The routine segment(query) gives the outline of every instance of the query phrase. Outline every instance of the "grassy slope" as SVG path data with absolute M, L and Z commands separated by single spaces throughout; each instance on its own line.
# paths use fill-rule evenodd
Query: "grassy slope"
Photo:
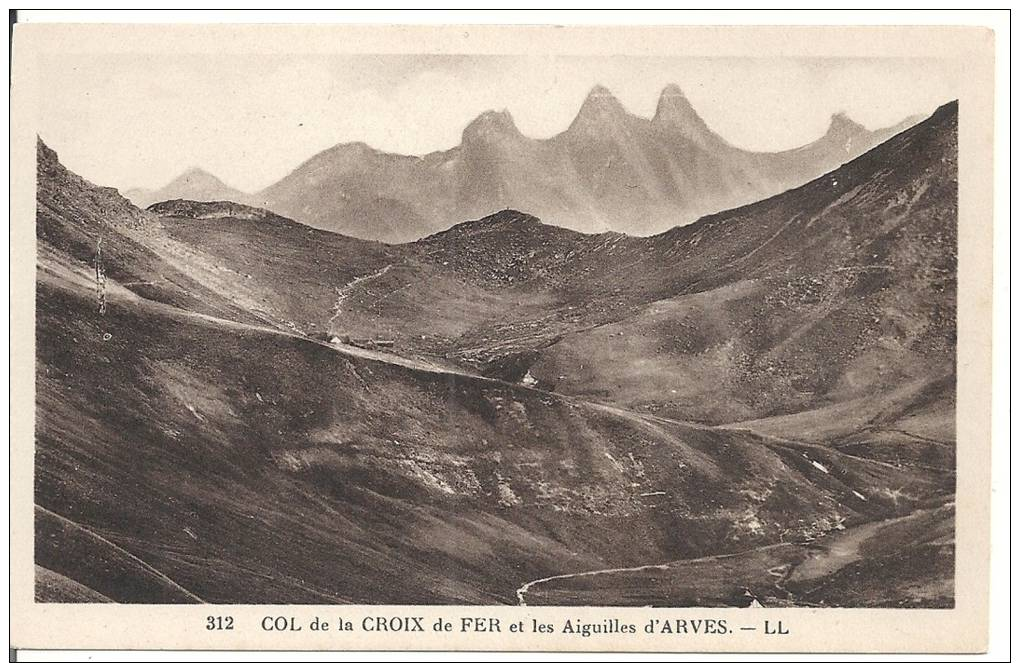
M 357 358 L 300 337 L 212 321 L 125 295 L 112 297 L 107 313 L 100 316 L 74 286 L 44 281 L 39 289 L 40 347 L 37 501 L 42 506 L 135 556 L 204 600 L 296 601 L 493 602 L 513 600 L 513 589 L 524 581 L 555 572 L 735 550 L 787 536 L 812 536 L 846 516 L 859 519 L 873 516 L 862 502 L 859 515 L 843 506 L 852 487 L 868 491 L 902 482 L 903 473 L 850 457 L 815 455 L 840 473 L 830 476 L 808 467 L 805 455 L 742 434 L 712 431 L 616 413 L 541 392 L 465 376 L 430 373 Z M 911 485 L 913 500 L 944 489 L 919 473 Z M 86 587 L 97 581 L 85 567 L 59 569 Z M 154 600 L 150 590 L 116 595 L 117 600 Z M 902 508 L 876 499 L 873 508 L 883 514 Z
M 804 230 L 785 243 L 770 241 L 769 252 L 714 219 L 652 240 L 574 234 L 504 214 L 500 257 L 487 256 L 494 224 L 456 228 L 450 235 L 408 247 L 388 247 L 313 231 L 279 218 L 160 218 L 132 207 L 62 170 L 42 152 L 40 198 L 37 504 L 98 538 L 74 534 L 75 545 L 103 540 L 145 565 L 123 568 L 144 578 L 150 566 L 206 601 L 514 602 L 514 590 L 525 581 L 566 572 L 694 558 L 815 537 L 845 521 L 847 524 L 899 516 L 953 491 L 944 434 L 951 380 L 905 394 L 886 426 L 871 436 L 876 420 L 847 436 L 787 435 L 755 422 L 766 436 L 740 430 L 709 429 L 490 380 L 417 370 L 348 355 L 290 332 L 332 327 L 370 335 L 383 329 L 398 336 L 401 353 L 440 356 L 514 379 L 532 365 L 549 388 L 570 343 L 597 338 L 580 356 L 631 357 L 669 370 L 646 371 L 617 387 L 605 381 L 627 373 L 612 366 L 582 369 L 567 361 L 570 378 L 597 390 L 601 380 L 614 403 L 640 407 L 647 386 L 679 385 L 701 419 L 749 419 L 774 412 L 793 382 L 787 373 L 754 388 L 774 398 L 768 405 L 741 400 L 741 390 L 723 381 L 740 410 L 704 416 L 704 407 L 719 408 L 719 378 L 708 363 L 699 377 L 691 362 L 729 336 L 731 344 L 760 336 L 739 326 L 755 310 L 729 303 L 756 301 L 773 271 L 820 268 L 804 255 L 790 254 Z M 834 336 L 818 333 L 818 319 L 774 308 L 751 319 L 779 324 L 791 317 L 803 332 L 792 336 L 781 328 L 767 338 L 803 361 L 811 348 L 820 353 Z M 47 569 L 115 600 L 162 600 L 163 586 L 116 595 L 85 565 Z M 90 263 L 102 235 L 108 282 L 108 312 L 97 313 Z M 828 307 L 884 290 L 866 279 L 829 283 Z M 928 360 L 946 353 L 942 329 L 911 331 L 909 350 Z M 733 213 L 772 237 L 784 207 L 767 200 L 762 207 Z M 953 318 L 934 298 L 934 311 L 910 303 L 910 319 L 933 318 L 943 325 Z M 338 317 L 338 291 L 355 278 L 389 270 L 345 294 Z M 733 267 L 734 259 L 755 252 L 757 267 Z M 824 224 L 828 235 L 857 231 L 836 221 Z M 941 276 L 907 270 L 927 288 Z M 102 559 L 108 544 L 77 559 Z M 672 339 L 674 350 L 664 354 L 656 339 Z M 895 232 L 897 215 L 876 218 Z M 721 311 L 708 306 L 710 296 L 728 303 Z M 806 207 L 819 197 L 793 193 Z M 886 347 L 892 359 L 917 357 Z M 865 373 L 860 389 L 880 384 Z M 933 264 L 931 255 L 904 264 Z M 933 231 L 946 221 L 928 215 Z

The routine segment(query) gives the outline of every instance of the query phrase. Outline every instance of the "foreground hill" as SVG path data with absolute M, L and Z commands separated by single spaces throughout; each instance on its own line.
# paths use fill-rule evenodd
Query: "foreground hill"
M 831 174 L 787 194 L 649 238 L 574 233 L 510 209 L 403 246 L 388 246 L 316 230 L 269 212 L 233 204 L 174 201 L 145 210 L 66 171 L 44 144 L 39 146 L 36 433 L 37 590 L 40 600 L 166 602 L 588 603 L 638 605 L 746 605 L 749 593 L 768 605 L 951 605 L 955 264 L 955 105 Z M 388 352 L 326 341 L 332 336 L 392 339 Z M 912 575 L 903 556 L 926 560 L 927 576 Z

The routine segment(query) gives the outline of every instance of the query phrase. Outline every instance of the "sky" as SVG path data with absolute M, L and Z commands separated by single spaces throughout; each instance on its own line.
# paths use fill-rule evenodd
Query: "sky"
M 824 134 L 832 114 L 842 112 L 871 129 L 892 125 L 913 114 L 929 114 L 939 105 L 957 97 L 960 72 L 949 71 L 939 60 L 916 58 L 850 59 L 820 58 L 720 58 L 601 56 L 358 55 L 308 56 L 84 54 L 43 58 L 39 65 L 46 95 L 38 132 L 68 167 L 97 184 L 121 188 L 159 188 L 190 167 L 202 167 L 232 186 L 251 192 L 273 183 L 319 151 L 343 142 L 362 141 L 378 149 L 405 154 L 422 154 L 458 145 L 463 128 L 484 110 L 509 110 L 522 134 L 543 139 L 565 130 L 593 85 L 604 84 L 633 114 L 651 117 L 662 87 L 677 83 L 709 126 L 730 142 L 746 149 L 773 151 L 800 146 Z

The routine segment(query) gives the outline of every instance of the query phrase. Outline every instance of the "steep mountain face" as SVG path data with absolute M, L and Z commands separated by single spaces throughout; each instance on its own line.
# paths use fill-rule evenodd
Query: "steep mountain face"
M 184 199 L 198 201 L 232 201 L 241 202 L 247 199 L 247 194 L 227 185 L 215 176 L 199 168 L 191 168 L 160 189 L 150 189 L 138 188 L 127 190 L 123 195 L 140 208 L 144 208 L 154 203 L 174 199 Z
M 532 369 L 535 375 L 574 393 L 628 398 L 627 405 L 683 418 L 719 423 L 782 415 L 866 400 L 878 393 L 900 393 L 883 404 L 946 399 L 939 439 L 952 439 L 952 381 L 955 374 L 956 174 L 956 112 L 948 105 L 927 120 L 850 163 L 798 189 L 649 238 L 639 261 L 628 268 L 636 274 L 628 298 L 648 302 L 636 315 L 565 338 L 550 346 Z M 878 411 L 856 411 L 855 421 L 879 415 Z M 604 284 L 623 282 L 623 275 L 611 273 Z M 711 398 L 723 383 L 726 399 Z M 636 354 L 645 360 L 640 366 L 631 361 Z
M 951 105 L 864 155 L 800 188 L 651 237 L 577 233 L 507 209 L 406 245 L 390 246 L 329 233 L 244 205 L 174 200 L 144 211 L 67 171 L 39 144 L 36 483 L 39 600 L 460 603 L 586 603 L 633 605 L 747 605 L 749 592 L 766 605 L 952 606 L 955 432 L 956 107 Z M 626 154 L 620 139 L 637 131 L 609 98 L 599 97 L 562 138 L 563 153 L 596 123 L 607 154 Z M 521 162 L 542 152 L 498 113 L 470 131 L 471 149 L 519 150 Z M 695 146 L 714 139 L 688 122 L 676 138 Z M 678 98 L 658 122 L 687 112 Z M 467 199 L 500 192 L 482 187 L 463 192 Z M 651 158 L 633 168 L 656 173 Z
M 154 301 L 204 313 L 254 320 L 246 311 L 201 283 L 203 274 L 196 269 L 199 259 L 180 261 L 168 257 L 174 253 L 198 257 L 201 251 L 182 246 L 171 252 L 160 217 L 137 208 L 112 188 L 98 187 L 69 171 L 60 164 L 55 153 L 39 140 L 37 152 L 37 202 L 36 225 L 39 242 L 39 278 L 71 279 L 80 284 L 89 283 L 97 306 L 105 299 L 107 288 L 117 283 L 124 284 L 138 294 Z
M 465 128 L 460 146 L 418 158 L 382 153 L 361 144 L 343 144 L 320 153 L 279 182 L 243 200 L 314 226 L 360 237 L 392 242 L 413 240 L 449 226 L 452 220 L 483 217 L 505 208 L 515 208 L 561 226 L 585 232 L 615 231 L 645 235 L 690 222 L 703 215 L 754 201 L 801 184 L 856 157 L 915 121 L 872 132 L 838 114 L 825 136 L 802 148 L 776 153 L 753 153 L 733 147 L 706 126 L 677 85 L 664 88 L 652 120 L 634 116 L 603 86 L 593 88 L 568 130 L 548 140 L 533 140 L 521 134 L 507 111 L 484 113 Z

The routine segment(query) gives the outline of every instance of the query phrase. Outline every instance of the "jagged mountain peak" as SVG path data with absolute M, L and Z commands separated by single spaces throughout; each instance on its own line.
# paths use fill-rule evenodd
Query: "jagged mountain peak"
M 620 101 L 604 86 L 596 85 L 588 94 L 567 130 L 567 134 L 585 134 L 603 137 L 612 127 L 629 118 L 630 114 Z
M 581 112 L 596 110 L 609 110 L 626 112 L 622 104 L 612 93 L 609 89 L 599 83 L 591 89 L 585 99 L 581 107 Z
M 627 117 L 629 113 L 619 100 L 605 87 L 601 85 L 595 85 L 589 92 L 568 131 L 575 131 L 582 128 L 597 129 L 605 125 L 616 122 L 623 118 Z
M 137 207 L 144 208 L 156 202 L 175 199 L 200 200 L 204 201 L 217 200 L 231 200 L 236 201 L 247 199 L 247 194 L 227 184 L 217 176 L 198 166 L 191 166 L 163 187 L 156 189 L 137 188 L 125 190 L 124 193 Z
M 676 84 L 670 84 L 664 88 L 659 96 L 659 102 L 656 106 L 653 120 L 659 122 L 705 124 L 701 117 L 683 92 Z
M 842 137 L 845 136 L 852 136 L 866 133 L 867 129 L 862 125 L 854 121 L 844 111 L 840 111 L 831 115 L 829 126 L 826 135 Z
M 601 84 L 596 84 L 590 89 L 587 99 L 594 99 L 615 98 L 610 90 L 605 86 Z
M 658 100 L 655 117 L 660 119 L 670 119 L 679 116 L 691 116 L 700 120 L 682 89 L 677 84 L 669 84 L 661 92 Z
M 206 182 L 218 184 L 224 184 L 222 180 L 208 171 L 198 166 L 193 166 L 188 168 L 174 180 L 176 181 Z
M 56 152 L 45 143 L 41 137 L 37 136 L 37 166 L 40 171 L 44 171 L 49 169 L 59 162 Z
M 462 136 L 463 142 L 471 142 L 479 140 L 489 140 L 503 138 L 518 138 L 522 137 L 511 115 L 507 109 L 497 111 L 493 110 L 485 111 L 465 127 Z
M 678 129 L 688 137 L 699 142 L 704 142 L 710 140 L 721 140 L 710 129 L 694 108 L 680 87 L 675 84 L 669 84 L 661 91 L 653 121 L 656 125 Z
M 41 137 L 42 136 L 37 135 L 37 155 L 46 155 L 48 158 L 56 156 L 55 152 L 49 147 Z
M 681 98 L 686 100 L 686 96 L 681 87 L 675 83 L 670 83 L 664 87 L 660 94 L 659 100 L 660 104 L 665 100 L 672 100 L 676 98 Z

